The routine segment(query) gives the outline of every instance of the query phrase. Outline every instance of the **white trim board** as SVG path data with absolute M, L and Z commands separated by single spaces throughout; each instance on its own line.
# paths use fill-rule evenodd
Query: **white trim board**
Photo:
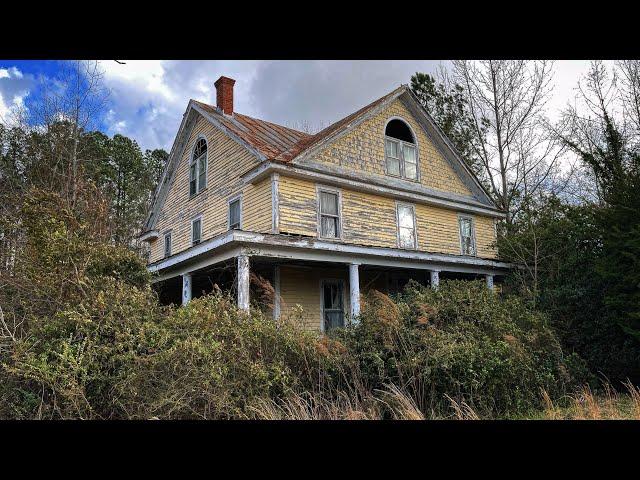
M 465 256 L 431 253 L 414 250 L 378 247 L 368 247 L 302 237 L 297 237 L 233 230 L 199 244 L 169 258 L 156 262 L 148 267 L 149 272 L 162 274 L 153 281 L 158 281 L 215 264 L 241 254 L 295 260 L 360 264 L 401 268 L 408 268 L 482 274 L 501 274 L 512 267 L 511 264 L 496 260 Z

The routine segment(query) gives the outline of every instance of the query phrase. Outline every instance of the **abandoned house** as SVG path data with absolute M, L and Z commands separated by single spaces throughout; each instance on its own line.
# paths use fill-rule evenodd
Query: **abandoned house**
M 190 99 L 140 238 L 150 244 L 149 270 L 154 273 L 154 283 L 163 302 L 183 303 L 213 290 L 214 285 L 232 290 L 240 308 L 245 309 L 261 295 L 256 283 L 272 285 L 272 301 L 265 307 L 276 320 L 296 309 L 308 327 L 325 331 L 359 316 L 361 292 L 371 289 L 394 293 L 411 278 L 436 288 L 441 278 L 484 278 L 491 289 L 495 278 L 507 272 L 508 265 L 496 259 L 496 221 L 504 216 L 408 87 L 402 86 L 314 135 L 234 112 L 234 80 L 223 76 L 216 81 L 216 107 Z

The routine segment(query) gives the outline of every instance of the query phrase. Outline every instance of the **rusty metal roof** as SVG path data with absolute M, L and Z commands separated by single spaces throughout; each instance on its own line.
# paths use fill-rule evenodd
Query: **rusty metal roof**
M 334 123 L 317 133 L 312 135 L 269 122 L 251 117 L 235 112 L 231 115 L 225 115 L 216 107 L 194 100 L 195 103 L 207 112 L 211 114 L 227 128 L 259 151 L 269 160 L 274 160 L 284 162 L 289 162 L 305 151 L 316 145 L 326 138 L 342 130 L 349 128 L 350 124 L 362 115 L 407 87 L 402 86 L 344 118 Z
M 300 141 L 311 135 L 296 130 L 235 112 L 231 115 L 224 115 L 220 110 L 213 106 L 201 102 L 193 101 L 200 107 L 213 116 L 227 128 L 255 148 L 269 159 L 273 159 L 282 153 L 288 150 Z

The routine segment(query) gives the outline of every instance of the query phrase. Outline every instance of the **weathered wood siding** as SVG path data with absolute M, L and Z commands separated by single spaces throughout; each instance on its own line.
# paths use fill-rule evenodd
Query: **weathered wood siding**
M 243 172 L 259 163 L 257 158 L 233 140 L 215 128 L 203 118 L 199 116 L 191 132 L 185 150 L 172 180 L 166 200 L 160 212 L 156 228 L 160 231 L 160 238 L 151 243 L 151 251 L 150 262 L 158 261 L 163 257 L 164 233 L 172 230 L 172 255 L 191 247 L 191 220 L 198 215 L 202 214 L 202 241 L 206 240 L 227 231 L 228 217 L 228 199 L 241 191 L 243 195 L 242 216 L 244 229 L 267 232 L 271 230 L 271 205 L 270 180 L 265 181 L 253 186 L 242 187 L 240 176 Z M 189 165 L 194 143 L 201 134 L 208 141 L 207 189 L 189 199 Z
M 400 100 L 396 99 L 385 109 L 376 115 L 364 121 L 349 132 L 321 150 L 308 160 L 315 162 L 337 165 L 356 173 L 362 171 L 385 176 L 385 147 L 384 138 L 385 126 L 388 120 L 393 117 L 400 117 L 409 124 L 417 138 L 419 162 L 419 183 L 427 187 L 443 191 L 469 196 L 471 193 L 427 135 L 422 127 Z
M 340 188 L 342 200 L 342 241 L 347 243 L 381 247 L 397 248 L 397 236 L 396 203 L 394 199 Z M 281 175 L 279 192 L 280 210 L 280 232 L 298 235 L 317 237 L 317 201 L 316 184 L 305 180 L 289 178 Z M 458 219 L 458 211 L 420 204 L 415 204 L 418 249 L 424 251 L 459 255 L 461 252 Z M 484 258 L 496 258 L 496 252 L 492 245 L 495 240 L 494 222 L 492 218 L 473 214 L 477 255 Z
M 281 307 L 281 318 L 288 318 L 302 321 L 305 328 L 316 331 L 320 330 L 321 314 L 321 279 L 340 279 L 344 281 L 345 289 L 344 295 L 345 313 L 349 313 L 349 290 L 348 269 L 329 268 L 282 266 L 280 275 Z

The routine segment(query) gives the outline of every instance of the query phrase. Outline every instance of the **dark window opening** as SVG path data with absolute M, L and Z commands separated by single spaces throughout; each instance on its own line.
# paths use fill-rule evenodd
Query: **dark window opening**
M 401 140 L 410 143 L 414 144 L 415 142 L 412 134 L 410 129 L 406 123 L 398 119 L 394 119 L 389 122 L 386 127 L 385 134 L 386 136 Z

